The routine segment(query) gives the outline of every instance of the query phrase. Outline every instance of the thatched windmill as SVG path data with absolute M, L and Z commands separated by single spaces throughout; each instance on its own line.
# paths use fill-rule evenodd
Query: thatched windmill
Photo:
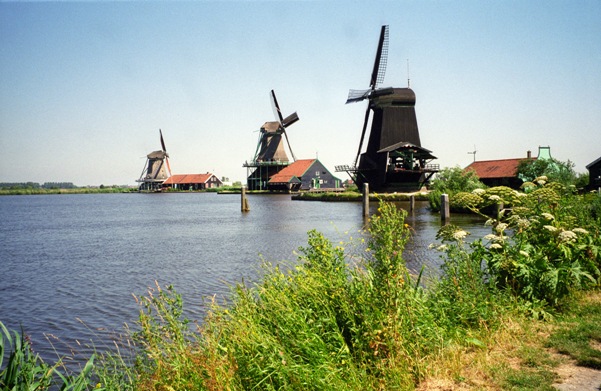
M 354 164 L 350 166 L 336 166 L 337 171 L 346 171 L 360 188 L 363 183 L 369 183 L 370 189 L 378 191 L 414 190 L 421 187 L 438 170 L 438 166 L 429 163 L 435 158 L 430 151 L 421 146 L 415 111 L 415 93 L 409 88 L 380 88 L 379 85 L 383 82 L 387 63 L 388 49 L 388 26 L 382 26 L 375 60 L 368 90 L 350 90 L 346 103 L 368 100 L 359 146 Z M 361 153 L 371 113 L 373 113 L 369 138 L 365 152 Z
M 137 181 L 140 183 L 139 188 L 140 191 L 160 191 L 162 187 L 162 183 L 171 176 L 171 171 L 169 161 L 169 156 L 166 149 L 161 129 L 159 129 L 160 135 L 160 139 L 162 150 L 154 151 L 148 154 L 146 162 L 140 177 Z
M 254 157 L 250 162 L 246 162 L 242 165 L 247 168 L 248 173 L 247 184 L 249 190 L 263 190 L 267 188 L 267 183 L 270 177 L 288 165 L 290 162 L 285 150 L 284 141 L 285 140 L 294 162 L 295 157 L 292 151 L 286 130 L 291 125 L 299 120 L 297 113 L 295 112 L 285 118 L 282 115 L 274 90 L 271 90 L 270 95 L 272 106 L 276 120 L 267 122 L 260 128 L 259 137 Z

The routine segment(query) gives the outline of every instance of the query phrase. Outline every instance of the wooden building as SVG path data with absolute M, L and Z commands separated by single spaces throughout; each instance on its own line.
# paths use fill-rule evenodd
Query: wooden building
M 267 184 L 269 191 L 281 191 L 290 192 L 302 190 L 323 189 L 337 189 L 342 187 L 342 181 L 336 177 L 317 159 L 302 159 L 290 164 L 275 174 L 271 176 Z
M 589 172 L 589 184 L 588 188 L 591 190 L 597 190 L 601 191 L 601 156 L 599 158 L 587 165 L 586 167 Z
M 222 187 L 223 185 L 222 181 L 213 174 L 208 172 L 205 174 L 183 174 L 173 175 L 163 182 L 163 187 L 172 188 L 180 190 L 202 190 L 212 188 Z

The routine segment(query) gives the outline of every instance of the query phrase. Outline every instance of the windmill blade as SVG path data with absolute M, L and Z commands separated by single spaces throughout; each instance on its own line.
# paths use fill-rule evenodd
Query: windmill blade
M 296 112 L 295 112 L 290 115 L 282 120 L 282 125 L 285 129 L 286 128 L 299 120 L 299 118 Z
M 369 118 L 370 109 L 369 104 L 366 110 L 364 122 L 361 137 L 359 146 L 354 165 L 354 167 L 357 167 L 358 160 L 361 153 L 362 146 L 364 139 L 364 138 L 366 131 Z
M 382 83 L 384 78 L 387 63 L 388 51 L 388 42 L 389 38 L 388 25 L 381 26 L 382 27 L 374 64 L 370 81 L 370 89 L 376 89 L 377 85 Z
M 169 174 L 170 178 L 172 176 L 169 160 L 168 156 L 167 155 L 165 159 L 167 167 Z
M 286 139 L 287 144 L 289 149 L 292 156 L 293 161 L 296 161 L 296 159 L 294 154 L 291 148 L 289 140 L 286 132 L 285 130 L 285 128 L 283 132 Z
M 362 90 L 354 90 L 350 89 L 349 92 L 347 100 L 345 104 L 361 101 L 365 99 L 370 95 L 368 94 L 372 91 L 370 89 Z
M 166 149 L 162 133 L 161 129 L 159 129 L 160 133 L 160 140 L 162 148 L 163 151 L 166 152 Z
M 284 120 L 279 106 L 276 98 L 274 90 L 272 88 L 271 93 L 271 95 L 272 109 L 274 113 L 275 118 L 282 124 Z

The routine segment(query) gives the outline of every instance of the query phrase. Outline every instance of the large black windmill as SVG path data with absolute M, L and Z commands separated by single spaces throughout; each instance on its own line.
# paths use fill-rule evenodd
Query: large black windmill
M 161 150 L 151 152 L 147 156 L 147 160 L 139 179 L 135 181 L 140 182 L 139 189 L 141 191 L 161 191 L 162 183 L 171 176 L 171 171 L 169 161 L 169 156 L 167 152 L 161 129 L 159 129 L 160 135 Z
M 284 118 L 281 112 L 274 90 L 271 90 L 270 96 L 272 107 L 276 121 L 266 122 L 260 129 L 260 134 L 255 154 L 252 160 L 243 164 L 249 173 L 247 180 L 247 185 L 250 190 L 265 190 L 270 177 L 285 167 L 290 164 L 290 162 L 284 147 L 283 139 L 284 137 L 293 160 L 295 162 L 295 157 L 292 151 L 286 130 L 291 125 L 299 120 L 297 113 L 295 112 Z
M 409 88 L 380 88 L 379 86 L 383 81 L 387 63 L 389 30 L 387 25 L 382 26 L 377 50 L 368 90 L 350 90 L 346 103 L 368 100 L 357 156 L 352 166 L 337 166 L 336 171 L 346 171 L 360 188 L 365 183 L 369 183 L 370 189 L 377 191 L 413 191 L 423 186 L 438 169 L 438 165 L 429 164 L 435 157 L 431 152 L 421 146 L 415 111 L 416 94 Z M 369 138 L 365 152 L 361 154 L 371 111 L 373 113 Z

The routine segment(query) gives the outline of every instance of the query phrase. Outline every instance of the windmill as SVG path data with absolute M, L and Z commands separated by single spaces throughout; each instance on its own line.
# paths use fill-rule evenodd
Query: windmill
M 430 151 L 421 146 L 415 111 L 415 93 L 409 88 L 380 87 L 384 79 L 388 57 L 389 30 L 387 25 L 382 27 L 368 89 L 360 90 L 350 90 L 345 104 L 368 100 L 357 154 L 353 166 L 337 166 L 336 171 L 346 171 L 360 188 L 363 183 L 369 183 L 371 189 L 379 191 L 394 190 L 413 190 L 422 186 L 438 170 L 437 166 L 428 163 L 435 158 Z M 363 145 L 372 113 L 370 134 L 365 151 L 362 153 Z
M 148 154 L 146 162 L 139 179 L 136 181 L 140 183 L 139 188 L 140 191 L 160 191 L 163 183 L 167 178 L 171 176 L 171 171 L 169 161 L 169 156 L 166 149 L 161 129 L 159 129 L 160 135 L 160 141 L 162 149 L 157 151 L 154 151 Z
M 251 162 L 245 162 L 243 166 L 252 171 L 248 177 L 247 181 L 249 190 L 262 190 L 266 189 L 266 184 L 270 177 L 282 169 L 290 163 L 289 159 L 286 153 L 283 139 L 285 139 L 293 161 L 296 160 L 290 144 L 286 130 L 291 125 L 299 120 L 297 113 L 295 112 L 284 118 L 278 103 L 274 90 L 271 90 L 270 96 L 273 112 L 276 120 L 267 122 L 260 128 L 259 138 L 255 154 Z

